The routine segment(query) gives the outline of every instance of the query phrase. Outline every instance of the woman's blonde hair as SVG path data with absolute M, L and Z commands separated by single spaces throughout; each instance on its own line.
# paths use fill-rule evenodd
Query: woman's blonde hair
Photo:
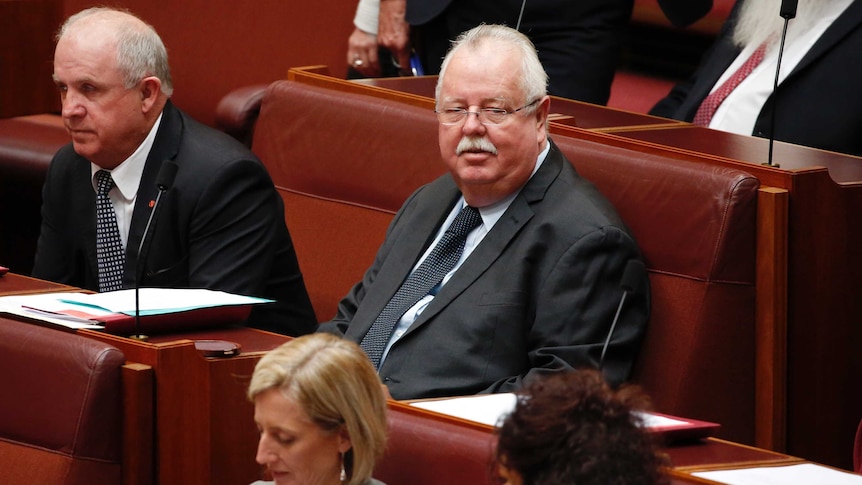
M 348 474 L 347 485 L 360 485 L 371 477 L 375 463 L 385 450 L 387 429 L 386 412 L 386 401 L 378 375 L 365 354 L 356 344 L 330 334 L 318 333 L 296 338 L 267 353 L 256 365 L 248 391 L 250 401 L 265 390 L 278 389 L 283 395 L 299 404 L 310 418 L 324 430 L 335 432 L 343 428 L 349 436 L 352 446 L 343 459 Z

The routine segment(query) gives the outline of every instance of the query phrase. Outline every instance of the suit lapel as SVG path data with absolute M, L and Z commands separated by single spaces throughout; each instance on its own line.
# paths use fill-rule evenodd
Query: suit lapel
M 96 195 L 92 186 L 91 163 L 86 159 L 75 153 L 76 162 L 80 168 L 75 170 L 74 175 L 75 180 L 70 181 L 70 187 L 86 187 L 90 190 L 69 190 L 69 195 L 73 200 L 69 201 L 69 207 L 80 207 L 85 209 L 82 214 L 87 214 L 75 223 L 80 225 L 82 232 L 84 253 L 86 260 L 86 264 L 89 269 L 89 274 L 93 275 L 96 289 L 98 289 L 98 265 L 96 249 Z
M 163 161 L 176 158 L 183 131 L 183 122 L 179 112 L 169 100 L 163 111 L 161 123 L 146 162 L 139 186 L 132 218 L 130 225 L 128 241 L 126 249 L 126 260 L 124 274 L 124 286 L 133 286 L 136 279 L 135 270 L 138 258 L 138 249 L 141 244 L 141 239 L 152 209 L 151 204 L 155 202 L 158 191 L 156 180 Z M 152 238 L 149 236 L 146 244 L 142 247 L 140 257 L 145 261 Z
M 405 336 L 415 331 L 439 313 L 478 279 L 501 255 L 534 214 L 532 206 L 543 199 L 552 182 L 558 177 L 563 163 L 567 163 L 556 145 L 551 142 L 551 149 L 541 167 L 527 183 L 503 215 L 469 256 L 423 312 L 405 333 Z
M 830 27 L 829 26 L 788 76 L 788 80 L 797 73 L 801 71 L 824 55 L 845 37 L 853 32 L 862 22 L 862 2 L 853 1 L 842 14 L 837 17 Z
M 421 205 L 415 213 L 407 215 L 410 220 L 398 221 L 404 225 L 404 233 L 391 248 L 373 283 L 373 290 L 367 293 L 346 334 L 361 339 L 398 289 L 417 261 L 433 239 L 437 230 L 461 195 L 452 179 L 447 174 L 434 182 L 424 190 L 429 190 L 431 194 L 429 201 Z

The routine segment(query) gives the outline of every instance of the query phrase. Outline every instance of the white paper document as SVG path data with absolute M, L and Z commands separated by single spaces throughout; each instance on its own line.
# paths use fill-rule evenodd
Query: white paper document
M 0 313 L 4 313 L 23 317 L 27 319 L 42 321 L 74 329 L 100 329 L 104 326 L 86 318 L 69 315 L 62 312 L 74 309 L 76 305 L 65 303 L 60 299 L 67 297 L 73 297 L 80 293 L 49 293 L 47 294 L 24 295 L 0 297 Z M 89 313 L 96 315 L 103 314 L 112 314 L 108 311 L 93 309 Z
M 761 467 L 699 472 L 692 473 L 695 477 L 705 478 L 717 482 L 730 485 L 804 485 L 822 484 L 837 485 L 862 485 L 862 476 L 811 463 L 771 467 Z
M 485 395 L 413 402 L 409 404 L 413 406 L 475 422 L 495 426 L 514 409 L 517 401 L 516 395 L 512 393 L 502 393 Z
M 204 308 L 223 306 L 243 305 L 272 302 L 270 300 L 233 294 L 215 290 L 201 289 L 139 288 L 140 315 L 142 316 L 181 312 Z M 134 316 L 136 311 L 135 294 L 134 288 L 116 291 L 90 294 L 75 293 L 62 298 L 62 302 Z
M 129 289 L 110 292 L 89 294 L 76 292 L 64 292 L 0 297 L 0 313 L 10 314 L 76 329 L 100 329 L 104 327 L 101 323 L 94 320 L 116 314 L 135 315 L 135 290 Z M 245 305 L 270 302 L 271 300 L 232 294 L 213 290 L 197 289 L 141 288 L 139 296 L 141 316 L 155 315 L 188 311 L 204 308 L 237 305 Z
M 496 427 L 514 409 L 518 399 L 514 393 L 501 393 L 499 394 L 492 394 L 460 397 L 410 402 L 412 406 Z M 642 426 L 653 429 L 660 429 L 685 425 L 689 422 L 670 417 L 649 413 L 635 412 Z

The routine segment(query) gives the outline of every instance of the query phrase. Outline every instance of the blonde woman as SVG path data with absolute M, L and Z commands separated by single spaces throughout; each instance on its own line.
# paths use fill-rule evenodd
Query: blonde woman
M 248 391 L 248 396 L 255 406 L 254 418 L 261 435 L 255 461 L 266 467 L 276 485 L 383 485 L 371 477 L 375 463 L 384 451 L 386 438 L 386 399 L 378 377 L 365 354 L 356 344 L 329 334 L 318 333 L 297 338 L 267 353 L 257 364 Z

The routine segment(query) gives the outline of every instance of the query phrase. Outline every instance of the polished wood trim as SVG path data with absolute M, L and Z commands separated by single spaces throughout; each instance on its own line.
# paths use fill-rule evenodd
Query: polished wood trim
M 135 363 L 127 363 L 121 370 L 124 399 L 124 419 L 122 477 L 123 485 L 153 485 L 155 481 L 154 473 L 155 467 L 155 419 L 154 408 L 155 378 L 152 366 Z
M 91 330 L 78 330 L 78 334 L 106 342 L 120 349 L 128 360 L 150 365 L 155 373 L 155 464 L 156 484 L 171 484 L 250 483 L 261 478 L 260 468 L 254 461 L 258 437 L 253 418 L 253 406 L 245 396 L 249 379 L 257 362 L 264 353 L 291 338 L 244 327 L 183 333 L 172 341 L 170 336 L 152 337 L 149 343 Z M 206 358 L 195 348 L 194 340 L 228 337 L 252 351 L 226 358 Z
M 755 444 L 760 447 L 778 451 L 786 450 L 787 328 L 788 260 L 789 194 L 788 190 L 771 187 L 760 187 L 758 201 L 756 290 L 755 340 L 756 349 L 755 402 Z
M 291 68 L 288 72 L 288 80 L 300 82 L 311 85 L 352 93 L 368 95 L 401 102 L 414 106 L 433 110 L 435 105 L 433 98 L 366 84 L 335 78 L 322 73 L 321 66 Z
M 61 292 L 85 291 L 78 288 L 56 283 L 41 280 L 27 276 L 10 272 L 0 277 L 0 296 L 6 296 Z

